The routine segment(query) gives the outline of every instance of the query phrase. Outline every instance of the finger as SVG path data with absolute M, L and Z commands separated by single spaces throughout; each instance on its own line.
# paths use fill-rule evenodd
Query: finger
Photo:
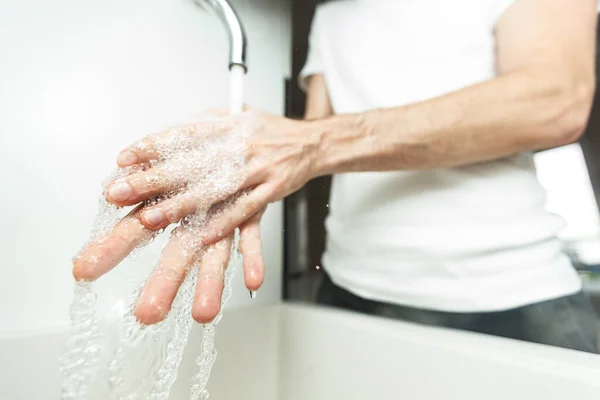
M 147 163 L 153 160 L 159 159 L 160 155 L 155 145 L 156 137 L 154 134 L 153 136 L 149 136 L 130 146 L 122 151 L 117 158 L 117 164 L 121 167 L 128 167 L 136 164 Z
M 123 150 L 117 158 L 117 164 L 121 167 L 128 167 L 137 164 L 142 164 L 161 159 L 163 153 L 171 150 L 175 147 L 181 147 L 182 143 L 191 138 L 195 133 L 197 125 L 185 125 L 172 127 L 160 133 L 151 135 L 144 138 Z
M 243 267 L 246 287 L 251 291 L 255 291 L 259 289 L 264 280 L 264 261 L 262 249 L 262 244 L 260 230 L 260 221 L 264 212 L 261 211 L 241 226 L 240 231 L 240 251 L 243 256 Z
M 177 229 L 163 250 L 158 264 L 148 280 L 137 301 L 135 311 L 135 315 L 140 322 L 146 325 L 156 324 L 164 319 L 170 310 L 177 293 L 186 276 L 193 264 L 197 255 L 197 250 L 194 245 L 195 241 L 193 235 L 189 229 Z
M 222 212 L 212 218 L 203 231 L 202 239 L 205 244 L 211 244 L 216 242 L 222 238 L 231 234 L 240 225 L 266 207 L 269 201 L 272 191 L 271 187 L 267 184 L 263 184 L 235 199 L 232 205 L 224 208 Z
M 86 246 L 73 260 L 73 275 L 76 280 L 94 281 L 112 269 L 118 264 L 132 251 L 137 247 L 149 240 L 154 233 L 146 229 L 139 220 L 139 212 L 142 207 L 138 207 L 125 217 L 114 227 L 112 231 Z
M 158 134 L 148 136 L 136 143 L 123 150 L 117 158 L 117 162 L 120 167 L 128 167 L 137 164 L 149 163 L 154 160 L 160 160 L 165 154 L 201 143 L 204 139 L 212 133 L 217 133 L 224 129 L 230 129 L 229 124 L 223 124 L 222 119 L 213 117 L 219 112 L 215 111 L 211 118 L 201 118 L 200 122 L 172 127 Z
M 171 177 L 158 168 L 154 168 L 148 171 L 139 172 L 117 180 L 107 186 L 105 197 L 109 202 L 118 206 L 126 206 L 133 205 L 146 200 L 171 191 L 182 188 L 185 184 L 181 179 Z
M 200 323 L 207 323 L 213 320 L 219 312 L 221 308 L 221 303 L 224 284 L 224 272 L 230 257 L 232 241 L 232 235 L 207 248 L 200 263 L 199 277 L 197 283 L 196 294 L 192 309 L 192 315 L 195 320 Z
M 195 213 L 201 208 L 205 206 L 208 208 L 214 201 L 207 197 L 203 197 L 200 190 L 195 190 L 190 192 L 186 192 L 175 196 L 169 199 L 165 200 L 154 206 L 148 207 L 141 213 L 141 221 L 147 228 L 156 230 L 164 228 L 170 224 L 178 222 L 183 218 L 191 214 Z

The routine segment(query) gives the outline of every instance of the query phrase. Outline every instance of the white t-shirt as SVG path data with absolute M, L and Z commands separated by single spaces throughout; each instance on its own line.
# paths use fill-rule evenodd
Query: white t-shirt
M 519 154 L 505 159 L 463 167 L 417 171 L 376 172 L 339 174 L 333 178 L 329 217 L 326 222 L 328 237 L 323 263 L 334 283 L 364 298 L 421 308 L 457 312 L 494 311 L 508 309 L 574 293 L 581 289 L 581 283 L 556 236 L 564 224 L 562 218 L 547 212 L 545 191 L 537 180 L 532 154 Z M 322 4 L 317 9 L 311 30 L 309 57 L 300 77 L 301 85 L 307 76 L 323 73 L 335 114 L 355 113 L 378 108 L 400 106 L 432 98 L 496 77 L 494 28 L 500 17 L 515 0 L 344 0 Z
M 579 143 L 574 143 L 566 146 L 537 153 L 534 158 L 536 166 L 538 179 L 546 191 L 548 200 L 546 205 L 546 209 L 566 219 L 566 227 L 560 233 L 559 237 L 564 244 L 568 252 L 580 262 L 590 265 L 600 265 L 600 216 L 588 169 Z

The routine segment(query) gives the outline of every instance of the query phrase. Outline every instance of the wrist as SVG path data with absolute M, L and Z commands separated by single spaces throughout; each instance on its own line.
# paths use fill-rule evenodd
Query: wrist
M 365 138 L 365 129 L 364 116 L 357 114 L 355 115 L 346 115 L 342 116 L 336 115 L 322 119 L 310 121 L 306 121 L 312 134 L 312 139 L 316 144 L 313 159 L 313 177 L 316 177 L 347 172 L 353 172 L 361 170 L 361 160 L 365 145 L 368 145 L 369 140 Z
M 329 155 L 327 151 L 328 146 L 327 142 L 331 137 L 334 128 L 330 117 L 322 119 L 302 121 L 304 136 L 308 141 L 310 169 L 309 180 L 312 179 L 331 174 L 329 170 L 329 163 L 328 159 Z

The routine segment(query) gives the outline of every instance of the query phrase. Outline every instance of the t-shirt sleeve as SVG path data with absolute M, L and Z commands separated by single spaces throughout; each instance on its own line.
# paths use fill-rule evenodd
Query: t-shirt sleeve
M 311 75 L 320 74 L 324 72 L 322 53 L 323 30 L 322 21 L 322 14 L 320 6 L 317 6 L 311 25 L 309 36 L 309 41 L 307 59 L 298 77 L 298 84 L 302 90 L 306 91 L 307 85 L 307 80 Z

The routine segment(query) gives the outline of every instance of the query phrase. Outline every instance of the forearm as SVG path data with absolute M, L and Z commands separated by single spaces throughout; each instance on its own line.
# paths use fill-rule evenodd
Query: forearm
M 520 152 L 555 147 L 577 140 L 586 125 L 593 94 L 593 81 L 564 84 L 550 74 L 532 71 L 511 73 L 425 102 L 396 108 L 375 110 L 360 114 L 334 116 L 316 121 L 308 122 L 317 134 L 313 136 L 319 143 L 315 161 L 315 175 L 362 171 L 413 170 L 464 165 L 499 158 Z

